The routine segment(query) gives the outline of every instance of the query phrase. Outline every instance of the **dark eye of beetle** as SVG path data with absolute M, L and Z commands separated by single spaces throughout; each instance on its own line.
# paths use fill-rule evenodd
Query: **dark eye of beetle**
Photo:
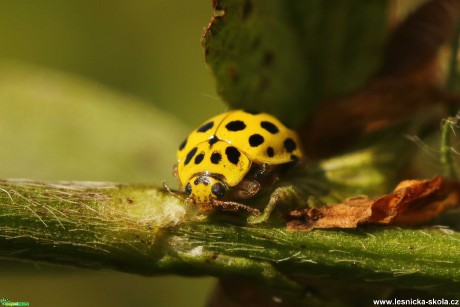
M 188 196 L 191 192 L 192 190 L 192 187 L 190 183 L 187 183 L 186 187 L 185 188 L 185 192 Z
M 218 200 L 219 199 L 224 196 L 225 192 L 225 187 L 220 183 L 216 183 L 212 186 L 211 191 L 212 193 L 217 196 Z

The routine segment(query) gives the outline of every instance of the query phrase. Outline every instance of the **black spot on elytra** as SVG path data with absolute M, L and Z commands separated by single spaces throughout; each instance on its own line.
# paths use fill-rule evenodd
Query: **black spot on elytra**
M 289 153 L 293 152 L 296 148 L 297 147 L 296 144 L 292 138 L 287 138 L 283 143 L 286 150 Z
M 209 122 L 203 125 L 197 129 L 197 132 L 199 132 L 203 133 L 207 131 L 213 127 L 214 123 L 212 122 L 213 121 Z
M 246 128 L 246 124 L 243 121 L 237 120 L 229 122 L 226 126 L 225 126 L 227 130 L 234 132 L 243 130 Z
M 292 154 L 290 158 L 291 158 L 292 162 L 296 162 L 300 161 L 300 158 L 297 156 Z
M 187 138 L 185 138 L 183 142 L 181 144 L 180 143 L 179 150 L 183 150 L 185 147 L 187 143 Z
M 210 147 L 212 147 L 213 143 L 214 145 L 219 139 L 215 136 L 217 135 L 213 135 L 213 136 L 209 138 L 208 142 L 209 142 Z
M 254 134 L 249 137 L 249 143 L 251 147 L 256 147 L 260 145 L 264 142 L 264 137 L 259 134 Z
M 194 163 L 197 165 L 201 163 L 204 158 L 204 154 L 202 153 L 198 154 L 195 158 Z
M 260 125 L 261 125 L 261 127 L 272 134 L 275 134 L 279 132 L 279 130 L 277 126 L 272 123 L 268 121 L 262 121 Z
M 217 164 L 221 161 L 222 157 L 220 153 L 216 152 L 215 152 L 211 155 L 210 159 L 212 164 Z
M 226 148 L 225 153 L 228 159 L 231 163 L 236 165 L 238 164 L 241 153 L 238 150 L 238 149 L 232 146 L 230 146 Z
M 243 110 L 244 112 L 252 115 L 257 115 L 261 113 L 261 112 L 256 111 L 252 110 L 248 110 L 247 109 Z
M 273 157 L 274 155 L 274 149 L 272 147 L 268 147 L 266 153 L 267 151 L 267 155 L 270 157 Z
M 197 151 L 197 147 L 196 147 L 189 151 L 189 152 L 186 157 L 185 162 L 184 160 L 184 165 L 187 165 L 191 160 L 193 158 Z
M 251 1 L 250 0 L 246 0 L 243 6 L 242 19 L 244 20 L 251 14 L 253 9 L 253 5 Z

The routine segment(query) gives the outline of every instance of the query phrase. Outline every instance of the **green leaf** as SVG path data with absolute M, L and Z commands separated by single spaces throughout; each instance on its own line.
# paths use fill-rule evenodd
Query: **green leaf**
M 215 15 L 204 36 L 203 42 L 207 62 L 211 67 L 217 80 L 218 91 L 231 107 L 261 110 L 269 112 L 294 125 L 306 118 L 318 103 L 331 97 L 345 93 L 362 86 L 375 71 L 379 64 L 380 54 L 386 34 L 389 6 L 388 1 L 333 0 L 329 1 L 314 0 L 310 1 L 282 0 L 215 0 Z

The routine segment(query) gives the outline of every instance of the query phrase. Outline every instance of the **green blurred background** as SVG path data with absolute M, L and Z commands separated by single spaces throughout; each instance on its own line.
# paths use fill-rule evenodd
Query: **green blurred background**
M 176 148 L 189 129 L 226 108 L 215 92 L 213 79 L 205 64 L 200 42 L 202 32 L 212 16 L 211 0 L 189 1 L 118 1 L 63 1 L 43 0 L 39 1 L 3 1 L 0 10 L 0 145 L 0 178 L 28 178 L 40 180 L 82 180 L 159 183 L 165 178 L 169 184 L 175 184 L 171 174 Z M 38 264 L 3 261 L 0 267 L 3 277 L 0 281 L 0 297 L 16 301 L 27 301 L 33 306 L 202 306 L 212 286 L 213 278 L 154 277 L 148 278 L 114 272 L 95 272 L 65 268 L 56 268 Z

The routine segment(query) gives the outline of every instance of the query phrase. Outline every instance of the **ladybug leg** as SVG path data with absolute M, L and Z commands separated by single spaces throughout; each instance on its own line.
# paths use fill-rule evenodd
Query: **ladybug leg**
M 261 214 L 259 210 L 255 208 L 239 203 L 235 202 L 218 200 L 213 199 L 211 203 L 210 202 L 210 207 L 214 209 L 218 207 L 224 211 L 235 211 L 244 210 L 248 212 L 254 216 L 257 216 Z
M 255 180 L 253 180 L 243 179 L 238 185 L 232 188 L 231 194 L 227 195 L 228 200 L 229 199 L 248 199 L 252 197 L 260 190 L 261 186 L 259 182 Z
M 295 189 L 291 186 L 282 186 L 284 187 L 279 187 L 274 190 L 270 196 L 269 201 L 262 214 L 258 216 L 250 216 L 247 220 L 247 224 L 258 224 L 264 222 L 268 220 L 272 212 L 278 203 L 298 204 L 302 203 L 301 197 Z
M 268 163 L 264 163 L 260 165 L 256 165 L 254 164 L 248 175 L 250 177 L 251 177 L 255 179 L 260 179 L 265 177 L 273 171 L 276 167 L 276 166 L 271 165 Z

